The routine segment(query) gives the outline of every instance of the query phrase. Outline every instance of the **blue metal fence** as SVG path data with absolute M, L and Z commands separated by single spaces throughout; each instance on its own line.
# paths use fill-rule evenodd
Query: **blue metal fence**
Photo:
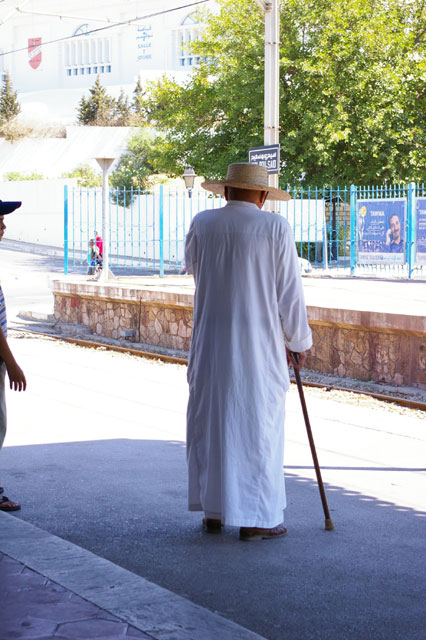
M 280 203 L 279 213 L 288 220 L 292 228 L 299 256 L 308 260 L 314 268 L 360 275 L 376 274 L 388 276 L 412 277 L 426 274 L 426 203 L 423 207 L 426 190 L 424 185 L 411 184 L 378 187 L 290 188 L 291 200 Z M 195 190 L 190 194 L 186 190 L 159 185 L 152 191 L 110 189 L 107 214 L 110 230 L 109 252 L 111 270 L 123 274 L 180 272 L 184 264 L 184 249 L 185 237 L 193 216 L 200 210 L 222 207 L 225 200 L 202 190 Z M 64 272 L 85 272 L 89 240 L 102 233 L 102 190 L 98 188 L 64 188 Z M 404 251 L 398 255 L 386 243 L 386 208 L 392 203 L 403 202 L 404 214 L 403 227 Z M 371 239 L 375 233 L 378 239 L 375 244 Z

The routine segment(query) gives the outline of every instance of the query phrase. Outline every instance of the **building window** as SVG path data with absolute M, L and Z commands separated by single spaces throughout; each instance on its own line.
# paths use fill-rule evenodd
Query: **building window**
M 111 72 L 111 58 L 110 54 L 111 48 L 111 42 L 110 38 L 92 38 L 86 36 L 76 41 L 64 42 L 64 55 L 66 74 L 68 77 L 74 75 L 84 75 Z
M 7 74 L 7 70 L 5 67 L 6 58 L 3 56 L 4 55 L 0 56 L 0 80 L 2 84 L 6 81 Z M 0 49 L 0 55 L 4 51 Z
M 176 36 L 177 56 L 177 66 L 186 67 L 192 67 L 200 64 L 200 57 L 194 57 L 192 52 L 190 49 L 190 44 L 198 40 L 200 35 L 201 26 L 197 21 L 194 13 L 193 13 L 186 16 L 186 18 L 181 23 L 179 29 L 175 32 Z

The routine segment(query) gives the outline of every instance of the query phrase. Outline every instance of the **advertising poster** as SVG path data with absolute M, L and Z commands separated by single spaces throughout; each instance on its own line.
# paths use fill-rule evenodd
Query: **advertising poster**
M 398 264 L 406 262 L 405 241 L 406 215 L 406 201 L 403 197 L 391 200 L 361 200 L 357 201 L 358 223 L 358 262 L 364 264 Z
M 426 264 L 426 198 L 416 198 L 416 221 L 415 223 L 416 227 L 416 262 L 422 264 Z

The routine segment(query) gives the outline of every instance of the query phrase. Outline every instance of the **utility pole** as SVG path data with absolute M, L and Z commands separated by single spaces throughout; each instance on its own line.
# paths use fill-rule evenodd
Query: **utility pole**
M 109 195 L 108 172 L 115 159 L 114 157 L 97 157 L 96 159 L 101 168 L 103 173 L 102 190 L 102 239 L 103 243 L 102 270 L 99 280 L 103 282 L 107 281 L 112 275 L 109 268 L 109 252 L 110 236 L 109 213 Z
M 279 35 L 280 29 L 279 0 L 255 0 L 256 2 L 264 12 L 265 27 L 264 36 L 264 46 L 265 50 L 264 59 L 264 142 L 265 146 L 279 143 Z M 270 174 L 268 178 L 269 185 L 273 187 L 278 187 L 279 178 L 278 174 Z M 275 210 L 274 203 L 270 202 L 271 207 L 270 210 Z

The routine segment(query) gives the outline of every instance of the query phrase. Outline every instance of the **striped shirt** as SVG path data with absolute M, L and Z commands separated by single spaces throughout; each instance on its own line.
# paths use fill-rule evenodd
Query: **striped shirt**
M 7 323 L 6 306 L 4 297 L 2 289 L 0 284 L 0 325 L 3 332 L 6 337 L 7 335 Z

